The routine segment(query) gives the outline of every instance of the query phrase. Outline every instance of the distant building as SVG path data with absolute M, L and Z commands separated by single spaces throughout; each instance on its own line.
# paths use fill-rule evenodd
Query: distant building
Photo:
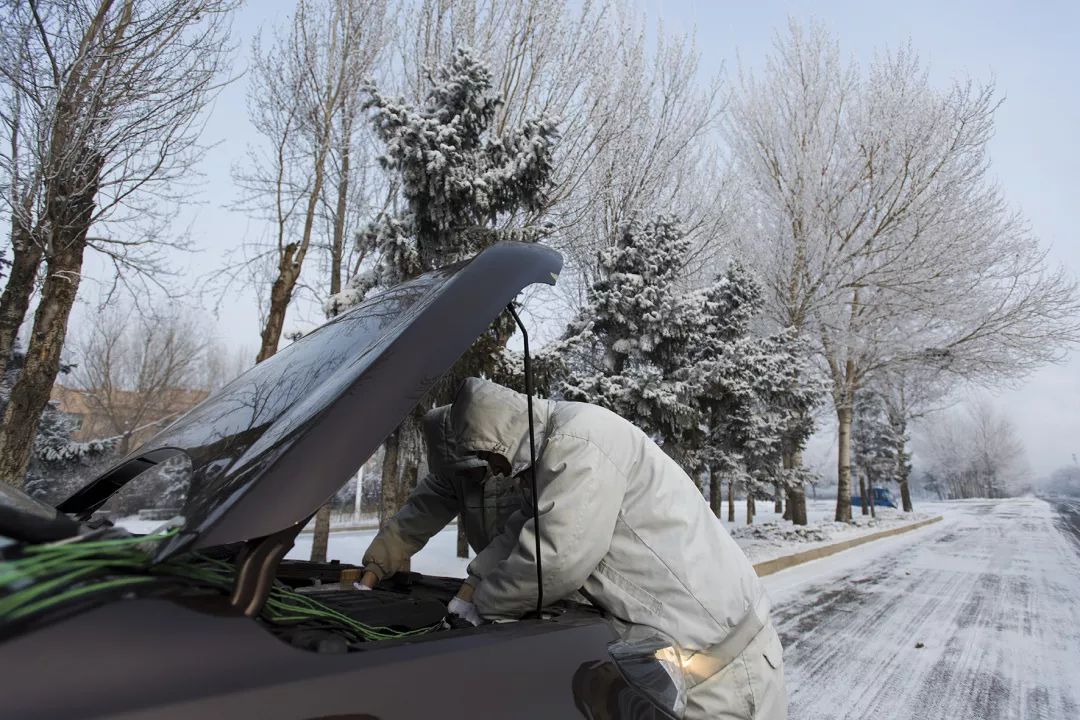
M 73 440 L 82 441 L 120 436 L 127 432 L 129 436 L 126 449 L 122 448 L 122 452 L 133 450 L 181 415 L 192 408 L 208 396 L 209 391 L 176 388 L 157 393 L 139 420 L 134 420 L 144 403 L 140 393 L 130 391 L 114 390 L 109 409 L 103 408 L 95 399 L 97 393 L 54 384 L 51 397 L 61 411 L 73 419 L 77 428 L 73 435 Z

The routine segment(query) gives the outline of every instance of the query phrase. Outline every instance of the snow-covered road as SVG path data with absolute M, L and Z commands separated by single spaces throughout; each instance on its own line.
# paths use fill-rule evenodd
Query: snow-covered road
M 948 512 L 944 523 L 878 542 L 764 578 L 774 602 L 774 619 L 783 638 L 792 718 L 802 720 L 843 718 L 975 720 L 998 718 L 1069 720 L 1080 717 L 1080 504 L 1052 504 L 1034 498 L 958 503 Z

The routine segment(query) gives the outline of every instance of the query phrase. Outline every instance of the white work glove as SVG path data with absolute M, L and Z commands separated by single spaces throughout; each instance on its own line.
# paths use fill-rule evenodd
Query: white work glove
M 475 626 L 480 625 L 482 621 L 474 604 L 463 600 L 455 596 L 448 605 L 448 610 L 450 614 L 461 618 Z
M 373 589 L 365 585 L 360 582 L 354 582 L 353 585 L 354 589 L 361 591 L 370 591 Z

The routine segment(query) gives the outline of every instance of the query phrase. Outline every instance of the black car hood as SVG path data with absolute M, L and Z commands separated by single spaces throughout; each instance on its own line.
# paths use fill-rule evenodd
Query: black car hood
M 304 522 L 345 483 L 460 356 L 526 285 L 539 282 L 554 284 L 563 263 L 560 255 L 553 250 L 532 244 L 499 243 L 464 263 L 432 272 L 369 299 L 254 367 L 173 423 L 132 455 L 58 506 L 61 511 L 82 516 L 102 505 L 113 492 L 139 473 L 181 450 L 190 457 L 192 476 L 181 532 L 160 549 L 158 560 L 188 550 L 262 537 Z

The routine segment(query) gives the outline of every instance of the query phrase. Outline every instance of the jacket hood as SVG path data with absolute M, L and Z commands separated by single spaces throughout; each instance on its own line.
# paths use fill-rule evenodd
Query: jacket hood
M 474 455 L 463 453 L 458 450 L 450 424 L 451 405 L 445 405 L 434 409 L 425 414 L 422 424 L 427 448 L 429 473 L 442 476 L 461 470 L 484 467 L 486 463 Z
M 469 378 L 464 381 L 456 396 L 450 412 L 451 429 L 460 452 L 474 456 L 480 452 L 496 453 L 504 457 L 511 466 L 511 475 L 517 474 L 530 466 L 528 403 L 525 395 L 483 379 Z M 551 405 L 550 401 L 533 398 L 533 406 L 537 453 L 540 454 L 547 432 Z

